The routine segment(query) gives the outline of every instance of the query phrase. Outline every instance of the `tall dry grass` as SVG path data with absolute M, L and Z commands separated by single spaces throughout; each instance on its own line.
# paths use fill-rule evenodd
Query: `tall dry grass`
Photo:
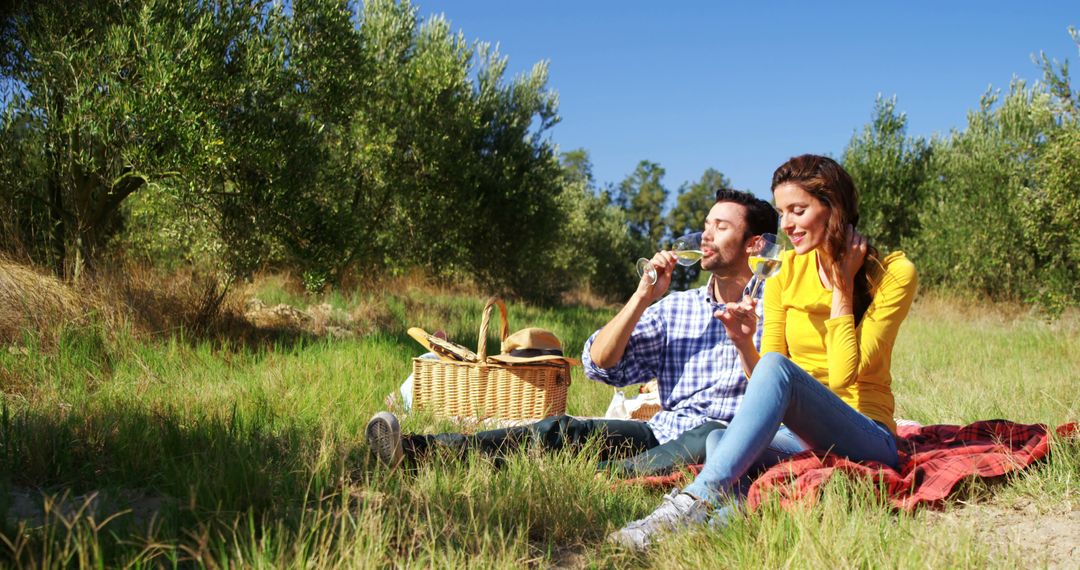
M 77 292 L 54 277 L 30 267 L 0 257 L 0 341 L 6 345 L 20 342 L 25 334 L 39 334 L 44 345 L 55 346 L 58 328 L 66 323 L 77 322 L 86 318 L 89 311 L 100 303 L 80 296 Z
M 595 452 L 519 453 L 498 464 L 480 456 L 431 462 L 414 471 L 385 472 L 371 460 L 362 437 L 364 424 L 409 372 L 409 359 L 422 351 L 403 331 L 409 326 L 446 329 L 452 338 L 474 347 L 485 294 L 463 294 L 413 276 L 312 296 L 289 275 L 265 275 L 246 285 L 234 284 L 224 312 L 250 297 L 301 308 L 324 305 L 372 327 L 349 339 L 304 337 L 251 344 L 215 337 L 212 326 L 201 338 L 190 333 L 179 316 L 152 326 L 135 308 L 140 298 L 150 312 L 170 306 L 149 293 L 197 302 L 201 287 L 197 279 L 130 272 L 92 292 L 95 302 L 117 307 L 121 332 L 99 319 L 84 327 L 62 327 L 55 347 L 44 351 L 30 343 L 24 353 L 0 352 L 0 515 L 0 566 L 417 567 L 688 567 L 715 566 L 750 567 L 1013 567 L 1020 558 L 994 551 L 969 530 L 944 526 L 924 514 L 898 516 L 870 497 L 865 488 L 837 480 L 818 507 L 802 511 L 767 509 L 720 531 L 705 531 L 674 538 L 643 557 L 604 545 L 603 535 L 655 508 L 660 494 L 595 477 Z M 958 423 L 994 417 L 1055 423 L 1077 419 L 1078 360 L 1071 348 L 1080 342 L 1074 322 L 1048 323 L 1036 315 L 978 308 L 926 295 L 918 301 L 898 340 L 894 374 L 899 413 L 929 423 Z M 1045 463 L 969 500 L 1034 500 L 1052 509 L 1079 501 L 1080 448 L 1074 445 Z M 579 352 L 587 336 L 614 313 L 613 309 L 582 306 L 538 307 L 510 301 L 511 329 L 538 325 L 558 332 L 568 352 Z M 600 414 L 611 395 L 610 388 L 587 381 L 575 368 L 568 412 L 580 415 Z M 49 512 L 11 518 L 13 496 L 32 497 Z M 406 431 L 451 429 L 447 422 L 415 414 L 403 421 Z M 96 510 L 79 508 L 93 496 L 102 497 Z
M 55 350 L 65 330 L 93 327 L 109 339 L 120 333 L 127 339 L 165 339 L 178 335 L 191 340 L 216 340 L 249 344 L 260 341 L 272 341 L 303 332 L 278 328 L 262 331 L 245 317 L 245 299 L 250 296 L 252 287 L 215 275 L 189 270 L 165 272 L 138 263 L 117 263 L 82 275 L 77 282 L 63 282 L 46 271 L 0 257 L 0 343 L 16 347 L 31 342 L 40 349 Z

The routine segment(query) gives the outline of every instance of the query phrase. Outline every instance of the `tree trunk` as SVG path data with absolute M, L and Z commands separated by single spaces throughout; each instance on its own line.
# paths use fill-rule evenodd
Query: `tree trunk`
M 66 278 L 66 261 L 67 219 L 63 189 L 61 164 L 63 163 L 58 138 L 51 147 L 49 159 L 49 170 L 47 183 L 49 211 L 52 224 L 49 234 L 53 256 L 53 270 L 55 275 L 62 280 Z M 62 95 L 56 95 L 56 113 L 53 120 L 57 125 L 61 121 L 64 113 L 64 99 Z

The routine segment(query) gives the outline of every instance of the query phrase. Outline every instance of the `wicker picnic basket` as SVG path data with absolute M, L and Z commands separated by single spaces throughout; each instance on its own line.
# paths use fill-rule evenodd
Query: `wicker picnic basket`
M 630 414 L 631 419 L 645 421 L 649 420 L 657 413 L 663 409 L 660 405 L 650 404 L 646 404 L 641 406 L 632 412 Z
M 509 333 L 506 307 L 500 299 L 491 297 L 484 308 L 478 337 L 477 350 L 478 362 L 472 362 L 413 358 L 414 404 L 417 410 L 424 410 L 443 417 L 478 419 L 492 418 L 507 419 L 537 419 L 565 413 L 568 387 L 570 383 L 570 368 L 568 364 L 556 361 L 532 364 L 504 364 L 487 360 L 487 335 L 493 307 L 498 307 L 501 317 L 500 340 L 505 340 Z

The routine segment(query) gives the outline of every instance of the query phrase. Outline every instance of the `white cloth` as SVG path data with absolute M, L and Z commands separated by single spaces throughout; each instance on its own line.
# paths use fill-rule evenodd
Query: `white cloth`
M 604 419 L 631 419 L 634 412 L 646 405 L 650 405 L 661 406 L 660 394 L 656 391 L 646 392 L 640 393 L 633 398 L 627 398 L 623 390 L 616 390 L 610 403 L 604 415 Z

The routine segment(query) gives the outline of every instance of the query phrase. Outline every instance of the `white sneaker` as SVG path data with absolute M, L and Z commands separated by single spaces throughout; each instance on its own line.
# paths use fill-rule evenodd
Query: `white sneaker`
M 376 414 L 369 421 L 365 430 L 367 442 L 369 447 L 383 464 L 390 468 L 396 467 L 401 461 L 403 457 L 402 438 L 399 423 L 396 417 L 391 413 L 383 411 Z
M 646 550 L 657 538 L 659 534 L 706 523 L 712 507 L 704 501 L 678 490 L 672 490 L 652 513 L 644 518 L 630 523 L 620 530 L 611 534 L 606 538 L 609 542 L 638 551 Z

